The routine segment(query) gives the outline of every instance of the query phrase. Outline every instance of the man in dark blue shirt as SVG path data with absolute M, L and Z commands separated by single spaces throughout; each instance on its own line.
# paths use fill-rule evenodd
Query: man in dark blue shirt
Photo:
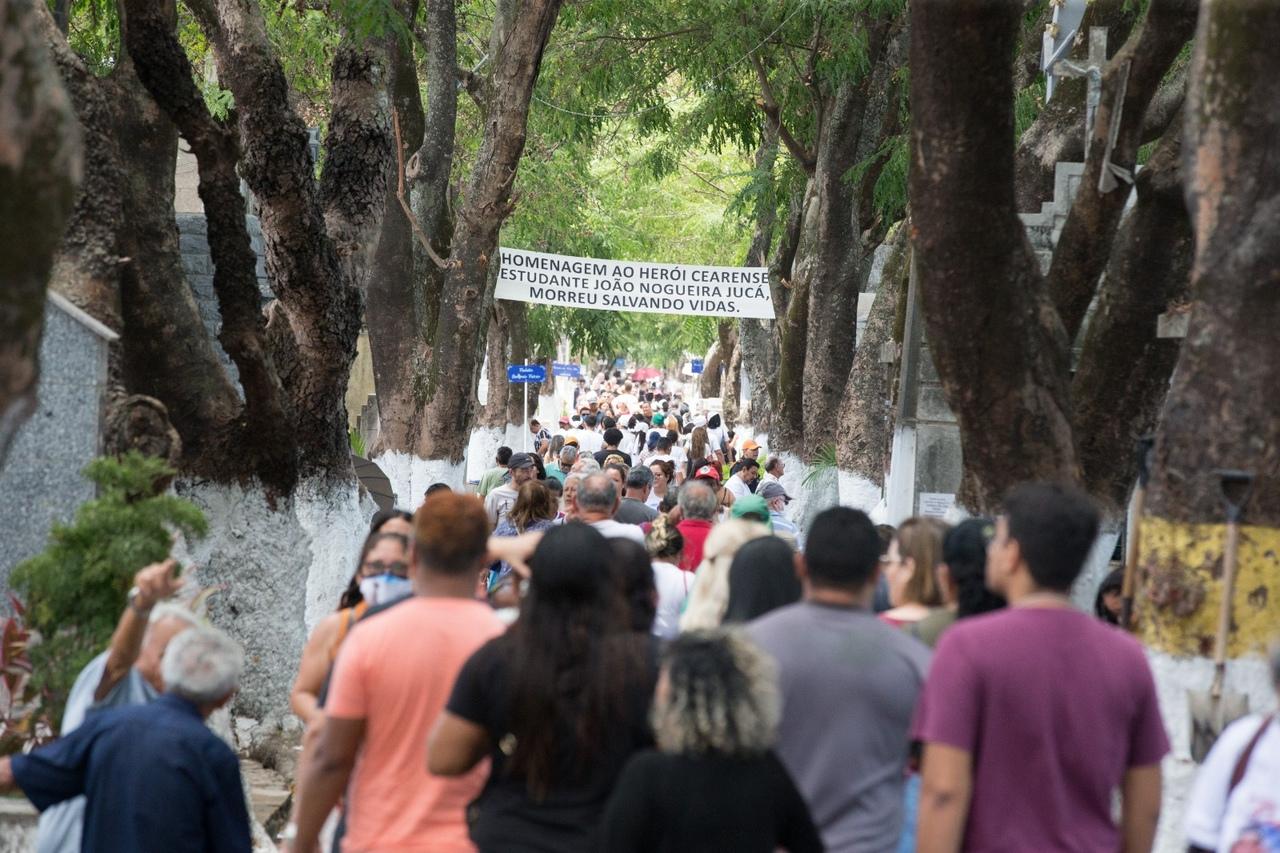
M 0 760 L 0 791 L 16 784 L 39 810 L 80 794 L 86 795 L 83 841 L 83 853 L 249 853 L 251 846 L 249 823 L 237 757 L 228 745 L 206 727 L 203 720 L 233 697 L 242 667 L 242 652 L 236 643 L 212 628 L 196 628 L 181 633 L 167 648 L 161 669 L 168 692 L 148 705 L 121 708 L 92 715 L 73 733 L 33 753 Z

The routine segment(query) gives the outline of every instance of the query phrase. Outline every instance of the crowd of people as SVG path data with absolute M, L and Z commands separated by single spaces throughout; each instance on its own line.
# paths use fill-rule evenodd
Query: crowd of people
M 473 494 L 433 486 L 418 511 L 378 513 L 345 593 L 308 638 L 290 699 L 306 729 L 290 820 L 278 842 L 286 851 L 775 851 L 1146 851 L 1152 847 L 1161 800 L 1161 763 L 1169 748 L 1143 647 L 1104 618 L 1075 609 L 1069 596 L 1098 532 L 1099 515 L 1087 497 L 1059 484 L 1027 484 L 1008 494 L 998 519 L 970 519 L 953 527 L 925 517 L 887 528 L 851 508 L 828 508 L 803 531 L 787 518 L 782 463 L 671 397 L 658 401 L 623 384 L 608 398 L 588 391 L 561 433 L 530 424 L 536 453 L 501 451 Z M 106 851 L 249 850 L 251 837 L 234 754 L 199 722 L 230 699 L 244 663 L 235 643 L 168 601 L 181 587 L 170 563 L 142 568 L 110 648 L 82 672 L 68 704 L 60 741 L 0 764 L 0 786 L 15 785 L 42 809 L 40 850 Z M 1228 728 L 1201 771 L 1187 817 L 1187 845 L 1212 851 L 1274 850 L 1280 806 L 1280 724 L 1255 715 Z M 1280 649 L 1270 662 L 1280 692 Z

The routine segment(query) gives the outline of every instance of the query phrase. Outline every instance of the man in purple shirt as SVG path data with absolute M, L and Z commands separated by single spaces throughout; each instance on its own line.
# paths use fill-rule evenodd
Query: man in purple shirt
M 1161 798 L 1160 760 L 1169 751 L 1152 677 L 1140 645 L 1128 635 L 1074 608 L 1068 595 L 1097 534 L 1099 514 L 1088 498 L 1071 487 L 1029 483 L 1010 492 L 988 551 L 987 586 L 1008 598 L 1009 609 L 956 623 L 940 639 L 919 704 L 912 733 L 924 746 L 918 832 L 919 853 L 953 853 L 957 851 L 1150 851 Z M 1112 821 L 1112 795 L 1118 789 L 1121 795 L 1121 826 Z

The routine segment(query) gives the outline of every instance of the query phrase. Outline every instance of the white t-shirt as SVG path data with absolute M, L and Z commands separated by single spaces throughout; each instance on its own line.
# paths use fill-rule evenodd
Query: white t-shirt
M 1187 843 L 1220 853 L 1248 852 L 1273 853 L 1280 850 L 1280 722 L 1272 719 L 1263 735 L 1254 747 L 1243 777 L 1228 798 L 1227 793 L 1232 773 L 1242 753 L 1262 725 L 1263 716 L 1254 714 L 1234 722 L 1220 736 L 1199 771 L 1188 804 L 1186 819 Z
M 620 538 L 629 539 L 643 546 L 645 545 L 645 535 L 640 526 L 635 524 L 624 524 L 611 519 L 600 520 L 589 524 L 598 531 L 606 538 Z
M 693 574 L 679 569 L 675 564 L 655 560 L 652 565 L 658 598 L 653 633 L 657 637 L 668 639 L 675 637 L 679 631 L 679 618 L 693 581 Z
M 491 522 L 495 527 L 501 524 L 513 506 L 518 496 L 518 492 L 509 482 L 493 489 L 485 499 L 485 509 Z
M 734 496 L 736 499 L 745 497 L 751 493 L 749 486 L 741 479 L 739 475 L 735 474 L 726 481 L 725 486 Z

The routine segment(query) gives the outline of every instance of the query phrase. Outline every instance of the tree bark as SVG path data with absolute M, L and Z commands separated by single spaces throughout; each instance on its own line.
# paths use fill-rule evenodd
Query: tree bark
M 365 315 L 379 412 L 380 430 L 373 454 L 386 449 L 401 449 L 410 446 L 415 427 L 413 381 L 415 363 L 421 347 L 422 311 L 419 282 L 419 255 L 426 264 L 431 260 L 416 244 L 412 226 L 397 197 L 401 180 L 400 163 L 409 164 L 423 140 L 425 122 L 412 40 L 406 41 L 394 32 L 387 37 L 389 96 L 398 121 L 400 152 L 387 159 L 387 187 L 380 239 L 367 285 Z M 417 16 L 417 0 L 404 0 L 395 6 L 409 27 Z M 405 181 L 405 199 L 414 205 L 421 197 L 418 181 Z M 440 38 L 434 30 L 428 31 L 429 38 Z
M 721 393 L 721 369 L 723 362 L 720 343 L 718 337 L 709 348 L 703 360 L 703 370 L 698 379 L 700 396 L 706 398 L 718 398 Z
M 1179 121 L 1164 138 L 1136 180 L 1138 199 L 1115 241 L 1115 248 L 1100 290 L 1098 306 L 1086 330 L 1080 361 L 1072 385 L 1080 457 L 1086 489 L 1115 517 L 1121 514 L 1137 474 L 1132 450 L 1138 438 L 1153 431 L 1178 355 L 1181 340 L 1156 337 L 1157 317 L 1182 298 L 1186 292 L 1193 249 L 1191 225 L 1182 196 L 1181 129 Z
M 0 0 L 0 107 L 0 465 L 4 460 L 18 429 L 35 410 L 39 346 L 42 333 L 46 289 L 55 252 L 73 204 L 82 173 L 81 136 L 71 104 L 37 22 L 36 12 L 30 0 Z
M 1268 602 L 1280 573 L 1280 430 L 1273 393 L 1280 375 L 1280 293 L 1275 286 L 1280 274 L 1280 176 L 1270 158 L 1280 128 L 1280 62 L 1274 49 L 1280 38 L 1280 6 L 1208 0 L 1201 9 L 1187 102 L 1184 156 L 1186 203 L 1191 215 L 1196 247 L 1191 276 L 1193 303 L 1189 327 L 1158 429 L 1152 480 L 1142 527 L 1146 580 L 1141 620 L 1146 640 L 1158 650 L 1174 654 L 1205 654 L 1209 648 L 1221 592 L 1218 554 L 1222 554 L 1224 506 L 1217 469 L 1236 469 L 1254 473 L 1253 492 L 1246 505 L 1228 655 L 1260 651 L 1275 632 L 1274 604 Z
M 732 320 L 722 320 L 717 325 L 717 336 L 722 369 L 720 373 L 720 384 L 721 410 L 727 427 L 732 429 L 738 418 L 738 400 L 741 392 L 739 340 L 736 325 Z
M 882 487 L 888 467 L 893 428 L 893 388 L 896 378 L 881 360 L 882 345 L 895 341 L 899 298 L 906 289 L 910 268 L 910 220 L 903 220 L 893 238 L 891 253 L 886 262 L 871 311 L 858 344 L 839 416 L 836 450 L 839 470 L 851 472 Z
M 213 121 L 194 82 L 194 73 L 175 33 L 176 17 L 151 0 L 123 0 L 128 17 L 124 38 L 139 79 L 191 146 L 199 165 L 199 193 L 206 215 L 210 252 L 214 267 L 213 282 L 222 323 L 218 339 L 235 364 L 244 394 L 243 417 L 236 420 L 227 439 L 242 467 L 282 494 L 291 492 L 297 476 L 296 436 L 286 404 L 286 395 L 267 348 L 256 270 L 257 259 L 250 242 L 236 165 L 240 157 L 239 142 L 233 128 Z M 229 454 L 221 454 L 217 464 L 224 464 Z
M 739 323 L 739 345 L 741 369 L 749 381 L 751 390 L 747 420 L 757 434 L 769 433 L 770 405 L 769 387 L 776 372 L 777 358 L 775 331 L 776 320 L 741 319 Z M 767 267 L 769 260 L 769 254 L 776 222 L 776 203 L 773 173 L 778 151 L 777 133 L 770 123 L 766 122 L 762 126 L 761 141 L 755 154 L 754 169 L 760 180 L 766 181 L 767 191 L 762 194 L 756 206 L 753 236 L 745 261 L 746 266 Z
M 486 337 L 486 358 L 488 365 L 486 404 L 478 413 L 477 420 L 479 426 L 490 428 L 500 428 L 505 426 L 507 407 L 507 383 L 505 373 L 507 357 L 508 336 L 504 318 L 499 313 L 499 306 L 503 300 L 494 300 L 490 313 Z
M 507 333 L 508 351 L 511 364 L 523 363 L 527 359 L 531 364 L 535 363 L 530 352 L 527 317 L 528 307 L 526 303 L 507 300 L 495 300 L 498 309 L 504 316 Z M 522 424 L 522 428 L 528 429 L 524 415 L 525 387 L 518 383 L 505 382 L 505 364 L 500 366 L 504 380 L 506 401 L 505 424 Z M 530 417 L 536 411 L 538 390 L 538 385 L 527 388 L 532 399 L 530 405 Z
M 331 99 L 333 107 L 326 144 L 326 166 L 317 188 L 307 130 L 290 104 L 287 83 L 270 42 L 259 6 L 234 0 L 192 0 L 192 8 L 211 42 L 220 80 L 234 94 L 243 154 L 240 170 L 259 204 L 269 276 L 279 301 L 268 318 L 268 341 L 291 401 L 304 474 L 344 472 L 349 464 L 344 397 L 360 326 L 362 279 L 384 209 L 387 158 L 392 154 L 385 111 L 382 44 L 354 45 L 345 39 L 339 47 L 332 69 Z
M 528 0 L 519 13 L 495 65 L 491 103 L 485 133 L 459 214 L 442 293 L 440 319 L 434 338 L 434 350 L 425 380 L 425 420 L 432 428 L 422 434 L 421 455 L 425 458 L 462 462 L 474 412 L 474 376 L 483 329 L 481 309 L 491 296 L 489 269 L 496 256 L 499 227 L 511 211 L 511 190 L 524 146 L 529 105 L 545 46 L 558 14 L 561 0 Z
M 1159 89 L 1160 82 L 1195 29 L 1197 0 L 1153 0 L 1143 23 L 1108 64 L 1102 80 L 1101 101 L 1096 110 L 1091 145 L 1079 189 L 1060 236 L 1048 276 L 1049 291 L 1069 337 L 1075 338 L 1095 293 L 1099 277 L 1109 258 L 1117 226 L 1129 195 L 1129 184 L 1121 180 L 1107 192 L 1100 187 L 1109 153 L 1109 163 L 1132 173 L 1136 165 L 1146 110 Z M 1109 152 L 1108 139 L 1114 134 L 1114 145 Z
M 989 511 L 1010 486 L 1030 479 L 1080 479 L 1071 426 L 1067 336 L 1053 308 L 1016 211 L 1011 68 L 1020 14 L 1015 5 L 974 0 L 944 3 L 914 0 L 911 11 L 911 177 L 912 236 L 927 332 L 947 400 L 959 424 L 966 468 L 959 501 L 971 511 Z

